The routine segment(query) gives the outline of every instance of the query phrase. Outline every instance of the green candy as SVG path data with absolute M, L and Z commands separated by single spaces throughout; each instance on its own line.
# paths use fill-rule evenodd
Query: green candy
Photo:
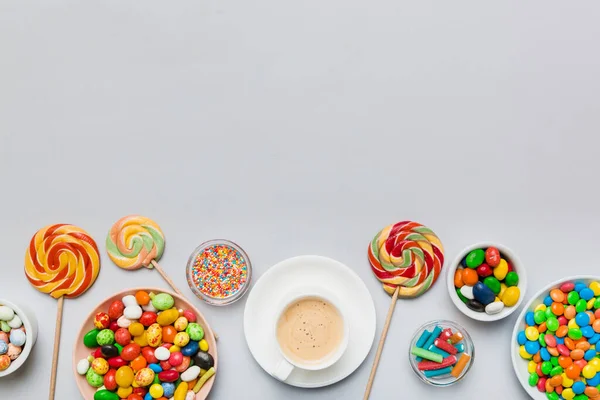
M 551 369 L 552 371 L 553 365 L 552 363 L 548 361 L 544 361 L 542 364 L 541 369 L 543 374 L 544 373 L 546 375 L 550 374 Z
M 577 292 L 573 290 L 568 294 L 567 299 L 569 304 L 574 305 L 580 300 L 580 296 L 579 296 L 578 292 Z
M 555 316 L 553 312 L 552 313 L 552 309 L 553 308 L 549 307 L 545 309 L 546 320 L 548 320 L 550 318 Z
M 94 400 L 120 400 L 119 396 L 115 393 L 107 390 L 98 390 L 94 395 Z
M 584 394 L 579 394 L 581 395 L 578 395 L 574 397 L 573 396 L 573 400 L 588 400 L 589 398 L 588 396 Z
M 555 316 L 552 316 L 546 320 L 546 326 L 548 330 L 548 331 L 555 332 L 559 327 L 559 322 Z
M 189 323 L 185 331 L 189 336 L 191 340 L 195 341 L 199 341 L 203 339 L 204 335 L 204 331 L 202 327 L 197 323 Z
M 547 318 L 544 310 L 539 310 L 534 313 L 534 319 L 535 323 L 539 325 L 546 321 Z
M 119 356 L 120 355 L 123 349 L 123 346 L 119 345 L 121 344 L 116 343 L 112 344 L 118 349 Z
M 595 299 L 594 304 L 594 309 L 600 309 L 600 297 L 599 297 Z
M 98 333 L 96 337 L 97 344 L 100 346 L 107 345 L 111 345 L 115 342 L 115 338 L 114 333 L 112 330 L 108 329 L 104 329 Z
M 558 400 L 560 399 L 559 395 L 555 392 L 550 392 L 552 393 L 546 393 L 547 399 L 552 400 Z
M 553 366 L 558 366 L 559 364 L 558 357 L 554 356 L 552 356 L 550 361 Z
M 534 372 L 529 375 L 529 377 L 528 381 L 530 386 L 536 386 L 539 380 L 539 376 Z
M 484 262 L 485 258 L 485 251 L 482 249 L 475 249 L 477 250 L 472 250 L 466 257 L 466 263 L 467 267 L 472 268 L 476 268 L 478 267 Z
M 542 347 L 546 347 L 547 346 L 545 340 L 545 335 L 539 335 L 539 337 L 538 341 Z
M 99 329 L 93 329 L 85 334 L 83 340 L 85 346 L 89 348 L 93 348 L 98 346 L 97 337 L 100 331 Z
M 585 300 L 581 299 L 577 301 L 575 305 L 575 308 L 578 313 L 583 312 L 587 310 L 587 303 Z
M 582 338 L 582 333 L 580 329 L 578 328 L 572 328 L 568 330 L 568 337 L 574 340 L 577 340 Z
M 154 377 L 153 384 L 160 384 L 161 382 L 158 376 L 158 374 L 155 374 Z
M 518 275 L 516 272 L 512 271 L 506 275 L 504 282 L 507 286 L 507 287 L 516 286 L 518 285 L 519 279 Z
M 89 384 L 93 387 L 97 388 L 103 385 L 104 381 L 102 376 L 94 372 L 92 368 L 91 368 L 87 371 L 86 375 L 86 379 Z
M 11 330 L 11 328 L 6 321 L 0 321 L 0 329 L 2 332 L 9 333 Z
M 488 276 L 483 280 L 483 284 L 493 291 L 492 292 L 496 295 L 500 293 L 501 287 L 499 280 L 493 276 Z
M 174 303 L 174 300 L 172 296 L 166 293 L 161 293 L 156 295 L 152 296 L 152 304 L 157 310 L 162 311 L 167 310 L 173 307 Z
M 458 296 L 463 302 L 463 303 L 467 304 L 466 303 L 470 300 L 466 298 L 460 291 L 460 289 L 456 289 L 456 292 Z
M 563 368 L 560 366 L 556 366 L 554 367 L 553 367 L 550 373 L 551 376 L 554 376 L 559 375 L 563 373 Z

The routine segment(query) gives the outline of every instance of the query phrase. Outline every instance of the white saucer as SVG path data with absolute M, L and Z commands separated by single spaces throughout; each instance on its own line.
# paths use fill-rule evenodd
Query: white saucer
M 317 282 L 326 282 L 327 289 L 337 296 L 350 311 L 347 316 L 350 332 L 347 350 L 339 361 L 330 367 L 319 371 L 311 371 L 295 369 L 284 383 L 299 387 L 312 388 L 326 386 L 344 379 L 358 368 L 367 356 L 373 344 L 376 328 L 376 314 L 373 300 L 366 286 L 356 273 L 340 262 L 322 256 L 299 256 L 278 263 L 261 276 L 252 289 L 247 300 L 244 315 L 244 330 L 248 346 L 253 356 L 260 366 L 269 374 L 280 358 L 280 352 L 273 340 L 274 325 L 278 308 L 277 299 L 281 298 L 295 287 L 313 285 Z

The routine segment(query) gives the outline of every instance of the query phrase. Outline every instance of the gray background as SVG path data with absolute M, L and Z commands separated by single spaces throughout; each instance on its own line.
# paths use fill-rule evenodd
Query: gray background
M 82 298 L 66 302 L 57 399 L 80 398 L 71 373 L 71 349 L 77 329 L 90 308 L 115 291 L 136 285 L 165 285 L 156 271 L 120 271 L 105 255 L 103 240 L 111 224 L 124 214 L 139 213 L 159 221 L 168 239 L 162 265 L 191 298 L 183 270 L 191 250 L 203 240 L 222 237 L 237 241 L 249 252 L 257 278 L 279 260 L 302 254 L 326 255 L 348 264 L 366 281 L 376 303 L 379 337 L 389 300 L 369 270 L 365 252 L 370 239 L 383 225 L 404 219 L 418 220 L 438 231 L 450 260 L 464 247 L 479 240 L 497 240 L 514 249 L 529 270 L 529 296 L 551 281 L 572 273 L 597 273 L 598 223 L 599 69 L 600 4 L 596 2 L 512 1 L 494 2 L 366 0 L 295 1 L 269 0 L 130 1 L 4 0 L 0 2 L 0 175 L 2 191 L 0 214 L 0 295 L 35 307 L 42 331 L 31 358 L 14 380 L 0 380 L 2 398 L 44 399 L 48 390 L 56 301 L 31 289 L 23 274 L 23 254 L 33 232 L 49 223 L 70 222 L 90 231 L 101 247 L 103 266 L 97 283 Z M 494 398 L 525 398 L 511 369 L 508 343 L 516 314 L 502 322 L 483 324 L 468 320 L 451 305 L 442 281 L 421 299 L 398 303 L 371 398 L 478 398 L 483 391 Z M 260 369 L 247 350 L 242 329 L 244 301 L 218 309 L 194 300 L 219 333 L 220 368 L 212 399 L 360 399 L 375 352 L 348 380 L 320 390 L 301 390 L 276 382 Z M 424 385 L 410 372 L 406 357 L 409 338 L 419 324 L 438 317 L 455 319 L 469 328 L 477 347 L 476 365 L 466 380 L 453 388 L 435 390 Z

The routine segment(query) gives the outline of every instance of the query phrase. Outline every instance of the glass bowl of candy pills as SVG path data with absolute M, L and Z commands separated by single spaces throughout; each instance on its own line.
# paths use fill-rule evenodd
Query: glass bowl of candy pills
M 534 399 L 567 400 L 600 399 L 600 359 L 598 355 L 597 347 L 600 342 L 600 276 L 572 276 L 552 283 L 540 290 L 524 307 L 515 324 L 512 335 L 511 352 L 513 368 L 523 388 Z
M 468 317 L 480 321 L 495 321 L 505 318 L 514 312 L 521 304 L 525 295 L 527 284 L 527 277 L 524 267 L 514 252 L 502 244 L 489 242 L 482 242 L 469 246 L 459 253 L 447 271 L 447 288 L 452 301 L 459 310 Z
M 435 320 L 427 323 L 418 328 L 411 341 L 409 349 L 409 358 L 411 367 L 417 376 L 424 382 L 431 385 L 442 387 L 452 385 L 464 378 L 470 369 L 474 361 L 475 355 L 474 343 L 465 328 L 455 322 L 444 320 Z
M 34 313 L 25 306 L 19 306 L 5 299 L 0 299 L 0 377 L 8 376 L 20 368 L 26 361 L 37 339 L 38 327 Z
M 252 266 L 249 258 L 245 251 L 238 245 L 231 241 L 223 239 L 217 239 L 205 242 L 198 246 L 189 257 L 186 269 L 187 282 L 193 293 L 199 298 L 212 305 L 221 306 L 231 304 L 243 297 L 250 285 L 252 270 Z
M 174 293 L 158 288 L 140 288 L 121 291 L 107 298 L 90 312 L 83 322 L 74 344 L 72 364 L 76 382 L 83 399 L 112 400 L 132 398 L 169 398 L 203 400 L 210 394 L 218 369 L 218 358 L 216 340 L 206 319 L 188 300 Z

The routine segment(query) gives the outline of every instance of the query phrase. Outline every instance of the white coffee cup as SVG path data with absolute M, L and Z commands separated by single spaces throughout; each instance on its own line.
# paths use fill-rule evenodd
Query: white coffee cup
M 271 370 L 271 375 L 279 380 L 284 381 L 287 379 L 295 368 L 315 371 L 327 368 L 334 364 L 342 357 L 348 346 L 349 332 L 349 328 L 343 305 L 336 296 L 325 288 L 317 287 L 306 287 L 304 288 L 299 288 L 289 293 L 277 302 L 281 305 L 276 314 L 273 331 L 274 340 L 280 351 L 280 358 Z M 320 298 L 326 301 L 334 307 L 338 312 L 343 323 L 343 336 L 336 350 L 317 362 L 305 363 L 289 358 L 282 349 L 277 338 L 277 329 L 280 318 L 287 309 L 293 303 L 306 298 Z

